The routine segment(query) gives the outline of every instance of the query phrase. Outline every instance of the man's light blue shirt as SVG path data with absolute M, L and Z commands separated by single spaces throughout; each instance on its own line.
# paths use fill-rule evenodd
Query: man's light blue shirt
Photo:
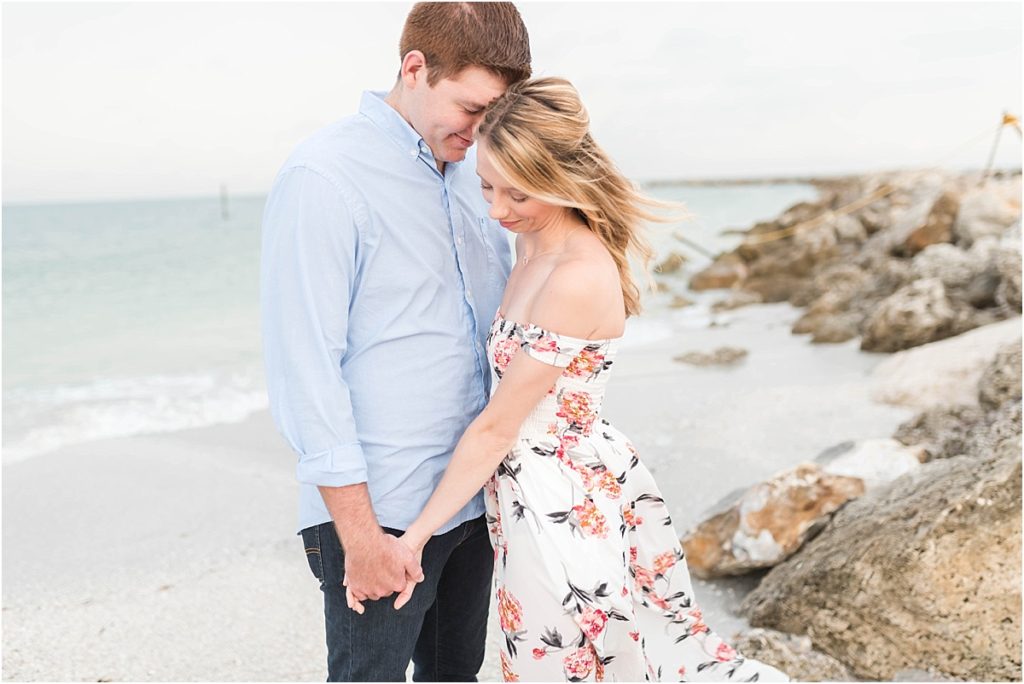
M 378 93 L 365 92 L 358 113 L 323 129 L 299 145 L 276 177 L 264 212 L 261 266 L 262 332 L 270 409 L 280 431 L 298 455 L 297 476 L 300 483 L 299 530 L 331 520 L 316 486 L 341 486 L 366 482 L 380 525 L 403 530 L 415 520 L 439 482 L 462 433 L 488 401 L 491 379 L 483 345 L 510 271 L 510 249 L 504 230 L 488 217 L 475 169 L 474 148 L 463 162 L 446 164 L 443 176 L 423 138 Z M 439 531 L 445 532 L 484 513 L 482 497 L 479 493 Z

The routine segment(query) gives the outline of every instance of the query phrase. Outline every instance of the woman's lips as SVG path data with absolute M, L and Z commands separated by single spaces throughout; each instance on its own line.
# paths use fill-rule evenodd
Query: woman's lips
M 516 220 L 512 221 L 499 221 L 500 225 L 505 228 L 509 228 L 517 223 L 518 223 L 519 220 Z

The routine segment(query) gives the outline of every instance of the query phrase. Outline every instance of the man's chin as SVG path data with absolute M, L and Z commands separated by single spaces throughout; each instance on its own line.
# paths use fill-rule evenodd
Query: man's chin
M 452 162 L 454 163 L 464 161 L 468 152 L 468 148 L 451 148 L 446 151 L 444 162 Z

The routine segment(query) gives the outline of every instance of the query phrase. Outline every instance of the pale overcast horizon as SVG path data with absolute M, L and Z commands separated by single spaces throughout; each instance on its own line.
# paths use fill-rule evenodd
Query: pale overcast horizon
M 832 2 L 572 3 L 518 2 L 530 34 L 536 75 L 566 76 L 578 87 L 590 112 L 594 136 L 634 180 L 814 176 L 922 166 L 983 167 L 1003 111 L 1021 115 L 1021 6 L 1020 2 L 898 3 Z M 223 183 L 233 195 L 264 193 L 293 146 L 315 130 L 356 111 L 362 90 L 388 90 L 398 68 L 397 42 L 410 3 L 8 3 L 3 4 L 3 203 L 215 196 Z M 1002 135 L 996 167 L 1019 169 L 1021 164 L 1021 136 L 1008 130 Z

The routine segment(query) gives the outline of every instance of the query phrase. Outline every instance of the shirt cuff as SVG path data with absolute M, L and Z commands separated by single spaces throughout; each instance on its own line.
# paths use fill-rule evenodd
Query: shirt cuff
M 301 455 L 296 470 L 296 476 L 300 483 L 320 486 L 337 487 L 367 482 L 367 470 L 364 456 L 360 444 L 356 443 L 337 447 L 311 455 Z

